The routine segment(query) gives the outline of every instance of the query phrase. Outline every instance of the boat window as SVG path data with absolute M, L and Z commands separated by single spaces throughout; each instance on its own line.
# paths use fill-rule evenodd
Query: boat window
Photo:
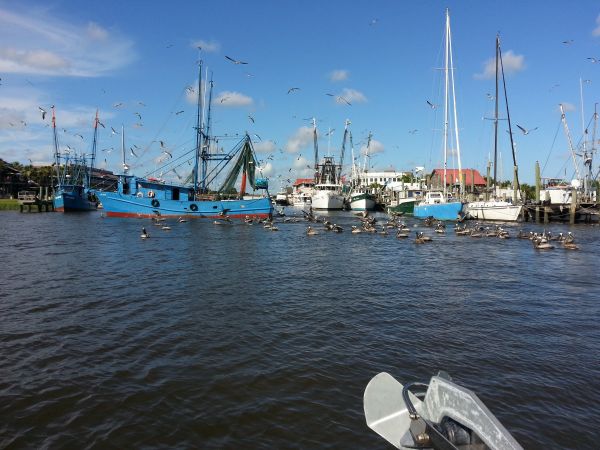
M 174 188 L 172 191 L 172 199 L 175 200 L 179 200 L 180 198 L 180 189 L 178 188 Z

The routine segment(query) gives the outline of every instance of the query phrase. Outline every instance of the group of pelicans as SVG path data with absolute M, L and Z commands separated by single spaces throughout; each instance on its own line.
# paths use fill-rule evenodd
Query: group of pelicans
M 351 233 L 355 234 L 362 233 L 374 233 L 386 236 L 395 230 L 395 236 L 400 239 L 410 238 L 410 228 L 397 216 L 393 216 L 386 222 L 378 226 L 376 218 L 368 216 L 368 214 L 361 214 L 358 218 L 362 224 L 351 226 Z M 569 250 L 578 250 L 579 246 L 575 242 L 575 238 L 571 232 L 554 235 L 549 231 L 538 232 L 525 232 L 521 229 L 517 235 L 518 239 L 529 239 L 536 250 L 549 250 L 555 248 L 554 242 Z M 474 238 L 493 237 L 504 239 L 510 238 L 510 233 L 500 225 L 492 227 L 483 225 L 477 222 L 473 226 L 463 225 L 456 223 L 454 227 L 454 234 L 458 236 L 469 236 Z M 429 217 L 424 220 L 422 224 L 427 227 L 433 228 L 434 233 L 442 235 L 446 233 L 446 224 Z M 416 230 L 414 243 L 419 244 L 430 242 L 434 239 L 421 231 Z M 334 223 L 323 221 L 325 231 L 343 232 L 343 228 Z M 309 225 L 306 231 L 307 236 L 312 236 L 320 234 L 313 226 Z M 319 218 L 306 213 L 306 219 L 312 222 L 320 222 Z
M 382 235 L 394 234 L 399 239 L 405 239 L 410 237 L 410 228 L 401 220 L 401 216 L 391 215 L 385 223 L 379 224 L 376 218 L 365 212 L 356 215 L 360 224 L 351 226 L 351 234 L 370 233 Z M 540 250 L 549 250 L 559 245 L 568 250 L 578 250 L 579 246 L 575 242 L 575 238 L 571 232 L 554 234 L 549 231 L 537 232 L 519 230 L 517 238 L 530 240 L 534 248 Z M 498 224 L 493 227 L 483 225 L 478 222 L 471 226 L 457 222 L 454 226 L 454 235 L 459 236 L 469 236 L 474 238 L 495 237 L 501 239 L 506 239 L 510 237 L 509 232 Z M 343 233 L 343 227 L 315 215 L 311 212 L 303 211 L 305 215 L 304 220 L 313 223 L 322 223 L 325 232 Z M 279 229 L 272 218 L 260 219 L 246 216 L 243 221 L 246 225 L 260 224 L 269 231 L 278 231 Z M 435 234 L 442 235 L 446 234 L 446 224 L 431 217 L 427 217 L 421 224 L 432 229 Z M 434 240 L 422 231 L 415 230 L 415 244 L 421 244 Z M 152 219 L 154 225 L 167 232 L 171 227 L 165 223 L 165 218 L 158 216 Z M 233 221 L 223 212 L 213 223 L 217 225 L 232 225 Z M 311 236 L 319 234 L 315 226 L 309 225 L 306 230 L 306 235 Z M 301 222 L 301 217 L 288 217 L 283 220 L 284 223 Z M 142 228 L 141 238 L 145 239 L 150 236 L 145 227 Z M 180 217 L 177 222 L 187 222 L 186 218 Z

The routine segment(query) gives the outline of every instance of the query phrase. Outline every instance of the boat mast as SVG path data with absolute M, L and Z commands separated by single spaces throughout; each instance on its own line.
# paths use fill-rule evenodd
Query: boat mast
M 197 109 L 196 134 L 196 147 L 194 163 L 194 172 L 193 183 L 194 193 L 197 193 L 198 189 L 198 168 L 199 158 L 202 146 L 202 120 L 201 116 L 202 112 L 202 93 L 201 89 L 202 65 L 202 59 L 199 62 L 198 88 Z
M 128 172 L 129 168 L 126 163 L 125 143 L 125 139 L 124 126 L 122 123 L 121 132 L 121 145 L 122 159 L 123 173 L 126 175 Z
M 92 146 L 92 152 L 89 170 L 86 181 L 88 185 L 85 187 L 91 188 L 92 173 L 95 162 L 97 146 L 97 136 L 99 120 L 98 114 L 98 110 L 97 108 L 94 124 L 94 132 Z
M 454 126 L 455 142 L 458 163 L 459 185 L 459 194 L 462 195 L 464 188 L 462 178 L 462 170 L 460 152 L 460 145 L 458 124 L 457 115 L 456 101 L 454 77 L 454 70 L 453 63 L 452 48 L 449 13 L 447 9 L 448 19 L 448 36 L 449 58 L 450 68 L 449 72 L 451 83 L 452 93 L 453 115 Z M 444 173 L 444 181 L 446 181 L 446 177 Z
M 341 150 L 340 160 L 339 167 L 337 184 L 341 184 L 341 179 L 343 163 L 345 152 L 345 146 L 349 131 L 348 130 L 348 125 L 351 123 L 349 119 L 346 119 L 342 145 Z
M 586 162 L 588 165 L 590 189 L 591 192 L 591 184 L 593 177 L 593 170 L 592 165 L 593 161 L 593 157 L 596 150 L 595 146 L 596 144 L 597 121 L 598 117 L 597 108 L 598 103 L 595 103 L 594 108 L 594 126 L 592 136 L 592 147 L 590 151 L 590 154 Z
M 60 165 L 60 154 L 59 149 L 58 138 L 56 128 L 55 108 L 56 107 L 52 106 L 52 119 L 53 135 L 54 153 L 55 171 L 57 180 L 57 184 L 60 185 L 64 184 L 64 181 L 61 176 Z M 66 172 L 66 166 L 65 169 Z
M 498 55 L 499 59 L 502 78 L 504 97 L 506 109 L 507 119 L 509 129 L 509 133 L 512 153 L 513 163 L 513 168 L 516 186 L 518 192 L 521 193 L 520 184 L 518 174 L 518 166 L 516 160 L 516 154 L 513 137 L 510 115 L 507 94 L 505 78 L 503 66 L 502 56 L 500 42 L 498 37 Z M 514 202 L 518 201 L 515 197 Z
M 496 37 L 495 54 L 495 102 L 494 125 L 494 160 L 493 185 L 494 199 L 496 196 L 497 174 L 498 141 L 498 133 L 499 99 L 499 48 L 500 42 L 498 33 Z
M 445 59 L 444 70 L 445 78 L 444 85 L 445 83 L 444 102 L 444 122 L 443 137 L 444 155 L 443 178 L 443 192 L 444 200 L 447 200 L 447 189 L 446 185 L 447 175 L 447 164 L 448 118 L 448 97 L 449 75 L 448 71 L 449 49 L 450 27 L 449 11 L 447 7 L 446 12 L 445 48 Z
M 211 114 L 211 109 L 213 86 L 212 73 L 211 75 L 211 79 L 209 83 L 209 91 L 208 106 L 206 124 L 206 129 L 202 137 L 202 147 L 201 151 L 202 165 L 202 170 L 201 191 L 206 194 L 207 187 L 206 180 L 208 169 L 208 162 L 211 157 L 210 152 L 210 136 Z
M 577 179 L 579 179 L 580 175 L 576 158 L 576 153 L 573 147 L 572 141 L 563 106 L 562 104 L 558 104 L 561 112 L 561 120 L 566 134 L 574 165 Z
M 315 160 L 314 164 L 315 174 L 315 184 L 319 183 L 318 161 L 318 141 L 316 123 L 316 118 L 312 118 L 313 124 L 313 138 L 314 154 Z

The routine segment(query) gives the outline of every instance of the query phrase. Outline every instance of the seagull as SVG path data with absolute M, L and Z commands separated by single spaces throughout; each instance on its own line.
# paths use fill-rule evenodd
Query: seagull
M 143 124 L 141 123 L 135 123 L 133 126 L 137 128 L 143 127 Z
M 370 22 L 369 25 L 372 26 L 378 23 L 378 19 L 377 18 L 373 18 Z
M 138 112 L 134 112 L 134 114 L 140 119 L 138 120 L 142 120 L 141 114 Z
M 248 64 L 247 62 L 239 61 L 241 60 L 236 60 L 226 55 L 225 54 L 225 58 L 229 60 L 235 64 L 237 65 L 242 64 Z
M 119 134 L 112 126 L 111 128 L 111 132 L 113 135 L 118 134 Z
M 493 94 L 487 93 L 486 95 L 489 100 L 495 100 L 495 96 L 491 95 Z
M 261 137 L 257 134 L 255 132 L 253 135 L 257 137 L 260 141 L 262 141 Z
M 573 39 L 569 39 L 569 40 L 562 41 L 563 44 L 568 45 L 572 44 L 574 41 Z
M 27 123 L 25 121 L 21 120 L 20 122 L 23 126 L 27 126 Z
M 116 102 L 113 106 L 114 108 L 118 108 L 123 106 L 123 103 L 121 102 L 117 103 Z
M 336 100 L 338 103 L 342 103 L 343 102 L 350 106 L 352 106 L 350 102 L 348 100 L 341 96 L 338 96 Z
M 287 94 L 291 94 L 290 93 L 301 89 L 297 87 L 293 87 L 289 89 L 288 88 Z
M 177 115 L 181 114 L 185 111 L 183 110 L 181 110 L 179 111 L 178 111 L 174 114 Z
M 133 147 L 130 147 L 130 151 L 132 156 L 137 157 L 137 154 L 134 152 Z
M 414 134 L 419 131 L 417 130 L 419 129 L 412 129 L 414 130 L 409 130 L 409 134 Z
M 220 99 L 220 103 L 223 103 L 229 99 L 229 97 L 224 97 Z
M 250 115 L 248 115 L 249 120 L 254 124 L 255 123 L 255 119 Z
M 187 86 L 186 89 L 186 91 L 192 94 L 195 93 L 195 89 L 191 86 Z
M 140 101 L 138 101 L 138 105 L 145 107 L 146 105 L 144 102 Z
M 40 107 L 37 108 L 41 111 L 42 115 L 42 120 L 45 120 L 45 117 L 47 113 L 47 111 Z
M 324 94 L 331 97 L 334 97 L 336 95 L 329 93 Z
M 169 158 L 172 158 L 172 154 L 168 151 L 166 150 L 164 150 L 161 152 L 169 156 Z
M 329 130 L 326 134 L 325 132 L 324 136 L 329 136 L 333 134 L 335 130 L 336 129 L 333 129 Z
M 585 58 L 591 61 L 592 63 L 596 63 L 600 61 L 600 59 L 599 59 L 592 57 L 587 57 L 589 58 Z
M 438 106 L 432 103 L 428 100 L 426 102 L 432 109 L 436 109 L 437 107 Z
M 516 126 L 522 131 L 523 135 L 527 135 L 531 132 L 537 129 L 539 127 L 536 127 L 532 129 L 528 130 L 517 124 Z
M 105 125 L 101 122 L 98 120 L 98 124 L 104 128 L 105 128 Z
M 79 137 L 83 140 L 84 139 L 82 135 L 80 134 L 75 134 L 72 136 L 76 136 Z

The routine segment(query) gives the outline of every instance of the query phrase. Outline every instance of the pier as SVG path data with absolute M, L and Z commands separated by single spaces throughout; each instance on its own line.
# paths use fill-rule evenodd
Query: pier
M 36 193 L 31 191 L 23 191 L 18 193 L 18 199 L 20 211 L 22 213 L 26 211 L 29 212 L 34 212 L 37 208 L 37 212 L 45 212 L 54 211 L 53 201 L 50 199 L 40 199 Z

